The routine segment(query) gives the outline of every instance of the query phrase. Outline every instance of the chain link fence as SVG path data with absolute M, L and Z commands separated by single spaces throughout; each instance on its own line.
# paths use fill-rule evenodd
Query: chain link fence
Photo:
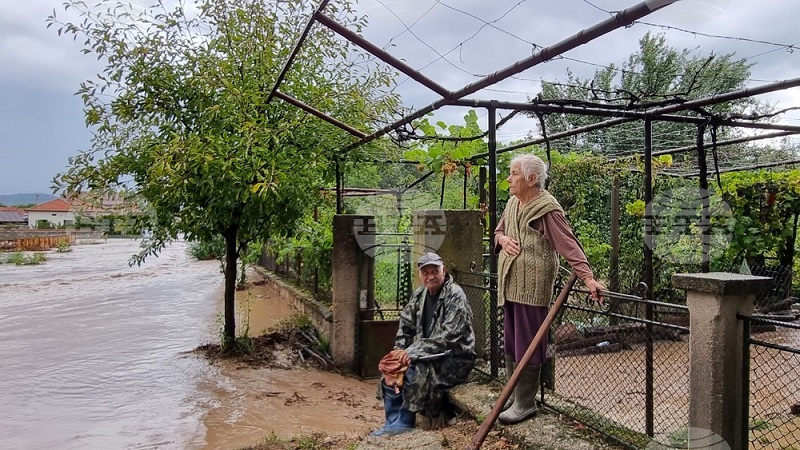
M 497 304 L 496 300 L 497 290 L 493 281 L 497 276 L 488 273 L 472 271 L 468 272 L 453 270 L 451 274 L 464 291 L 473 313 L 473 325 L 476 337 L 476 352 L 478 356 L 476 363 L 475 370 L 495 378 L 499 375 L 499 369 L 503 362 L 501 353 L 502 345 L 502 309 L 492 306 Z M 482 283 L 468 283 L 463 281 L 466 277 L 475 280 L 476 273 Z
M 590 427 L 628 448 L 643 448 L 653 440 L 668 445 L 677 441 L 688 420 L 688 311 L 684 305 L 645 300 L 642 296 L 642 285 L 636 294 L 608 293 L 605 307 L 594 306 L 587 291 L 578 286 L 572 291 L 551 330 L 547 361 L 543 369 L 543 401 L 545 405 Z M 475 370 L 506 382 L 508 376 L 503 367 L 502 345 L 503 339 L 503 311 L 496 306 L 496 274 L 483 272 L 483 285 L 461 284 L 473 308 L 485 308 L 484 321 L 474 324 L 478 336 L 485 336 L 484 340 L 478 342 L 480 357 Z M 455 272 L 457 282 L 465 273 Z M 564 283 L 560 279 L 556 295 Z
M 375 301 L 379 309 L 402 309 L 407 303 L 412 292 L 411 247 L 409 240 L 411 235 L 400 233 L 387 233 L 383 234 L 377 234 L 376 238 L 380 241 L 370 253 L 374 259 L 375 287 Z M 370 257 L 368 254 L 363 257 Z
M 749 361 L 749 369 L 744 372 L 744 385 L 749 386 L 748 407 L 744 416 L 748 423 L 742 427 L 749 433 L 745 439 L 751 449 L 800 449 L 800 365 L 800 324 L 771 319 L 764 316 L 743 317 L 745 325 L 745 349 L 747 353 L 745 361 Z M 783 320 L 795 320 L 800 312 L 791 310 L 782 316 Z
M 673 443 L 688 421 L 688 312 L 685 306 L 647 300 L 641 296 L 607 292 L 605 307 L 594 306 L 585 290 L 578 288 L 573 291 L 551 330 L 552 373 L 553 385 L 543 397 L 545 404 L 597 430 L 628 448 L 644 448 L 652 440 L 667 445 Z

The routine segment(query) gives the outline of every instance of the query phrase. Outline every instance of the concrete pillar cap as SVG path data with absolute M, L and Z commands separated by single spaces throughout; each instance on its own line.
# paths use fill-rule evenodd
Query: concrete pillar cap
M 772 278 L 767 277 L 721 272 L 711 272 L 709 273 L 677 273 L 672 276 L 672 283 L 675 288 L 690 291 L 702 292 L 719 295 L 746 295 L 757 294 L 769 290 L 772 286 Z

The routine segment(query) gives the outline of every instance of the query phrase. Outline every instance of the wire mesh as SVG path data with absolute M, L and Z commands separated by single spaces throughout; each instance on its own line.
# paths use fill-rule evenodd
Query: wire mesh
M 555 386 L 544 399 L 546 404 L 573 417 L 628 447 L 643 448 L 652 438 L 659 442 L 668 442 L 671 436 L 688 422 L 688 329 L 680 325 L 685 307 L 640 299 L 636 301 L 609 298 L 606 309 L 588 306 L 586 294 L 579 291 L 571 293 L 569 302 L 562 311 L 553 327 L 551 345 L 555 359 Z M 657 311 L 661 322 L 647 319 L 647 308 Z
M 567 304 L 559 315 L 551 331 L 548 359 L 552 372 L 544 369 L 543 380 L 550 380 L 545 399 L 547 405 L 578 420 L 630 448 L 643 448 L 654 439 L 669 444 L 688 422 L 688 313 L 685 306 L 645 300 L 634 295 L 619 295 L 615 298 L 607 298 L 607 308 L 593 308 L 586 292 L 576 289 L 571 293 Z M 502 308 L 496 308 L 496 290 L 491 287 L 497 275 L 483 272 L 483 285 L 462 285 L 473 308 L 484 308 L 483 320 L 474 322 L 477 335 L 483 329 L 485 340 L 479 341 L 481 357 L 476 366 L 477 370 L 505 381 L 508 377 L 502 362 L 503 323 Z M 490 323 L 492 310 L 496 314 L 494 324 Z
M 790 299 L 793 274 L 791 266 L 780 265 L 775 261 L 767 261 L 762 264 L 754 264 L 749 266 L 749 270 L 752 275 L 769 277 L 773 279 L 772 288 L 765 292 L 758 295 L 756 299 L 756 307 L 758 312 L 763 313 L 768 313 L 774 311 L 779 311 L 791 305 L 794 300 Z
M 479 279 L 483 282 L 479 284 L 462 281 L 469 275 L 474 281 L 476 272 L 464 272 L 455 270 L 451 273 L 464 291 L 473 314 L 473 326 L 476 337 L 476 352 L 478 356 L 476 363 L 476 370 L 491 376 L 498 376 L 498 368 L 502 365 L 501 356 L 497 350 L 498 342 L 502 342 L 502 335 L 498 335 L 496 328 L 497 312 L 502 310 L 496 307 L 496 289 L 491 287 L 491 276 L 484 272 L 477 272 Z M 498 318 L 502 322 L 502 315 Z
M 332 299 L 332 276 L 330 258 L 320 258 L 323 262 L 309 261 L 303 258 L 303 254 L 311 249 L 295 248 L 295 251 L 281 256 L 273 249 L 272 244 L 266 244 L 259 263 L 267 269 L 276 273 L 313 293 L 317 299 L 330 303 Z
M 755 317 L 749 319 L 751 335 L 746 337 L 750 352 L 749 394 L 748 437 L 750 449 L 785 449 L 800 448 L 800 378 L 797 371 L 800 366 L 800 325 Z M 796 319 L 798 314 L 787 315 L 786 321 L 791 317 Z
M 373 254 L 375 270 L 375 300 L 377 305 L 384 309 L 391 308 L 400 309 L 407 304 L 412 291 L 410 256 L 411 249 L 407 236 L 392 236 L 399 243 L 390 243 L 378 244 L 374 250 Z

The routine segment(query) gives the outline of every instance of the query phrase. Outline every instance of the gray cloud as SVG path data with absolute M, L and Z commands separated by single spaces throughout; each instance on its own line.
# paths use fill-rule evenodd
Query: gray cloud
M 532 44 L 549 46 L 609 17 L 608 12 L 632 6 L 636 0 L 564 0 L 560 1 L 478 0 L 362 0 L 360 8 L 371 20 L 363 35 L 380 47 L 392 43 L 387 50 L 449 89 L 456 90 L 486 74 L 496 71 L 532 54 Z M 47 191 L 53 174 L 63 170 L 68 157 L 89 146 L 89 132 L 84 128 L 80 99 L 73 96 L 81 81 L 99 72 L 99 64 L 93 57 L 80 55 L 80 44 L 45 28 L 45 18 L 54 8 L 61 15 L 63 6 L 51 0 L 0 0 L 0 136 L 0 153 L 4 162 L 0 167 L 0 194 L 27 191 Z M 800 42 L 795 21 L 800 9 L 796 0 L 766 0 L 760 3 L 743 0 L 684 0 L 646 17 L 646 21 L 708 33 L 792 44 Z M 770 45 L 712 38 L 636 24 L 610 33 L 565 55 L 596 64 L 623 63 L 646 31 L 665 32 L 671 45 L 718 53 L 736 52 L 738 57 L 750 57 L 775 49 Z M 539 91 L 539 80 L 564 81 L 568 68 L 581 77 L 590 77 L 598 67 L 571 61 L 559 60 L 544 63 L 470 97 L 523 102 Z M 754 80 L 779 80 L 800 76 L 800 52 L 780 50 L 752 58 Z M 420 108 L 439 98 L 410 79 L 397 88 L 406 106 Z M 502 139 L 519 139 L 536 125 L 528 118 L 517 118 L 499 133 Z M 763 97 L 784 107 L 800 104 L 799 88 L 788 92 Z M 433 118 L 461 124 L 465 108 L 445 108 Z M 457 48 L 446 56 L 448 62 L 442 61 L 429 46 L 442 54 Z M 407 31 L 395 14 L 402 19 L 418 38 Z M 479 18 L 456 12 L 447 4 Z M 797 116 L 783 120 L 797 125 Z M 484 122 L 486 113 L 478 111 Z
M 415 36 L 407 31 L 400 37 L 395 37 L 390 52 L 450 89 L 456 89 L 479 79 L 469 74 L 486 74 L 505 67 L 530 55 L 532 51 L 530 43 L 549 46 L 610 17 L 608 13 L 631 6 L 636 2 L 608 0 L 545 2 L 506 0 L 482 2 L 419 0 L 410 9 L 404 0 L 375 0 L 362 3 L 373 19 L 371 27 L 365 31 L 365 37 L 381 46 L 405 29 L 396 15 L 409 25 L 420 19 L 412 28 Z M 800 41 L 793 23 L 800 7 L 794 0 L 773 0 L 757 4 L 740 0 L 684 0 L 649 15 L 644 21 L 710 34 L 740 37 L 790 44 Z M 670 45 L 679 48 L 685 47 L 701 53 L 736 53 L 737 57 L 745 58 L 772 50 L 774 46 L 737 40 L 711 38 L 666 28 L 637 24 L 628 28 L 617 29 L 594 41 L 566 53 L 567 57 L 601 65 L 624 63 L 630 53 L 638 49 L 638 41 L 647 31 L 666 34 Z M 598 66 L 573 61 L 555 60 L 534 67 L 489 89 L 469 96 L 474 98 L 524 101 L 539 91 L 539 80 L 564 81 L 568 69 L 580 77 L 591 77 Z M 781 50 L 750 59 L 755 64 L 752 71 L 753 85 L 800 76 L 800 52 L 789 53 Z M 424 106 L 437 98 L 409 79 L 396 90 L 402 94 L 406 105 Z M 513 139 L 536 126 L 529 120 L 520 120 L 500 132 Z M 778 101 L 783 108 L 797 102 L 796 90 L 764 96 L 763 100 Z M 422 40 L 443 54 L 478 32 L 476 36 L 447 56 L 449 63 L 440 60 L 424 70 L 422 66 L 440 58 L 418 40 Z M 436 114 L 436 119 L 459 122 L 463 113 L 453 108 Z M 491 25 L 447 8 L 443 4 L 451 5 L 479 17 Z M 798 119 L 787 117 L 787 122 Z

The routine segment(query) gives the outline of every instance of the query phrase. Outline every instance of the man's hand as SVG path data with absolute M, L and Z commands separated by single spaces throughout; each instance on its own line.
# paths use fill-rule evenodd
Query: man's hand
M 402 366 L 409 366 L 411 362 L 410 358 L 407 353 L 404 349 L 396 349 L 389 352 L 387 356 L 392 355 L 389 357 L 395 358 L 399 360 Z
M 606 288 L 603 286 L 593 278 L 589 278 L 585 280 L 584 279 L 584 283 L 589 290 L 591 298 L 600 305 L 604 305 L 604 299 L 602 295 L 602 291 Z
M 504 235 L 498 238 L 498 243 L 507 254 L 511 256 L 517 256 L 520 252 L 519 242 L 516 240 L 506 235 Z
M 401 349 L 394 349 L 382 358 L 379 364 L 379 370 L 383 373 L 384 382 L 387 386 L 395 388 L 395 393 L 399 393 L 404 381 L 404 375 L 411 362 L 409 357 L 405 350 Z

